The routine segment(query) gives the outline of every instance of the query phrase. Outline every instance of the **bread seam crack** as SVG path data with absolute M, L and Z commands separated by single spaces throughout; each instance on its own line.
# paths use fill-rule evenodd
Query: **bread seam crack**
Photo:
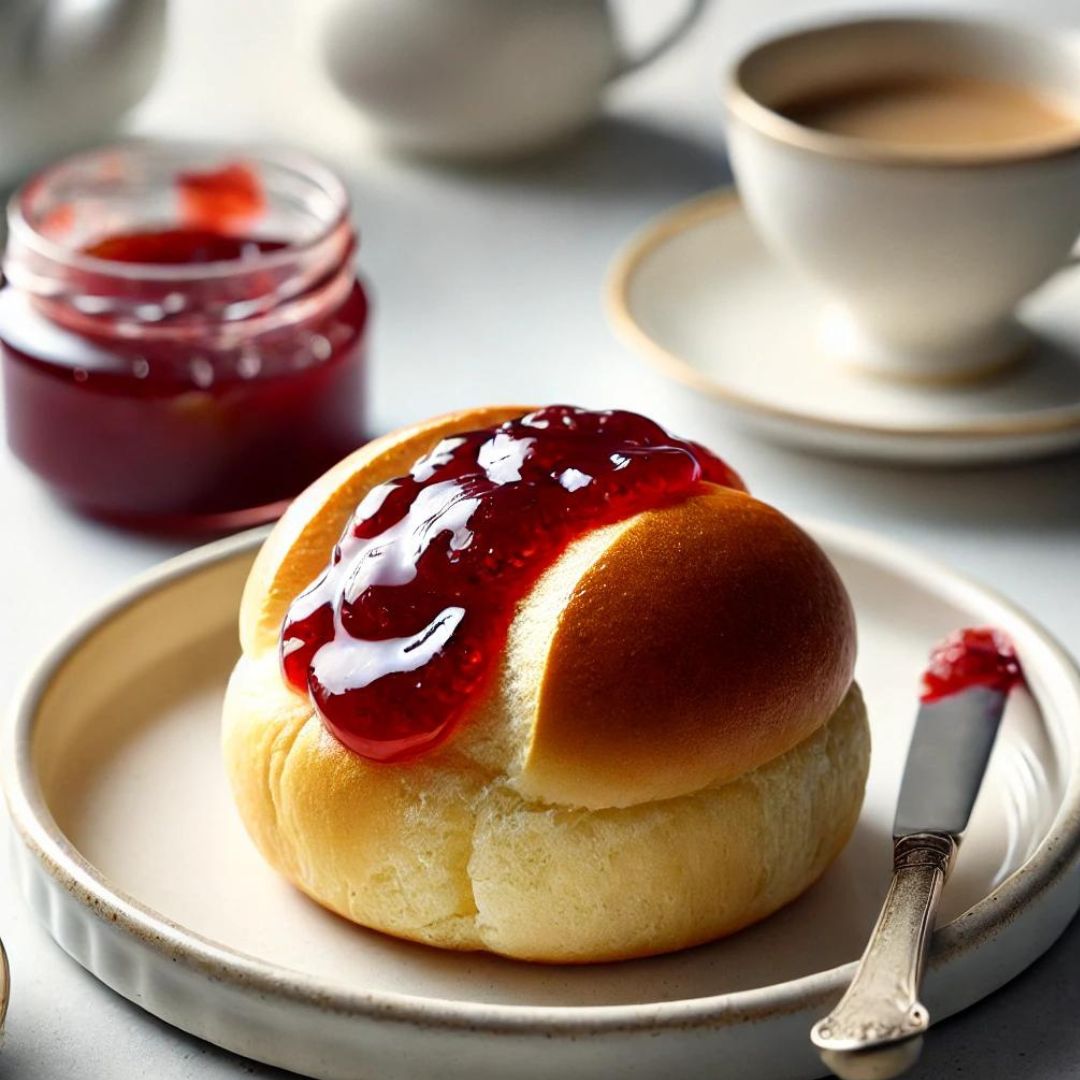
M 266 783 L 268 793 L 273 810 L 275 826 L 280 835 L 283 825 L 281 785 L 283 776 L 287 768 L 289 761 L 301 734 L 314 718 L 310 717 L 295 725 L 291 731 L 279 734 L 274 740 L 274 746 L 267 760 L 267 770 Z

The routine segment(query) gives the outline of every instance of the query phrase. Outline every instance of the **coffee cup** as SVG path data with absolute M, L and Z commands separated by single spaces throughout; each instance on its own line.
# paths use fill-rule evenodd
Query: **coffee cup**
M 768 247 L 822 294 L 820 341 L 825 353 L 887 375 L 948 380 L 983 374 L 1022 354 L 1031 339 L 1015 316 L 1018 303 L 1068 262 L 1080 229 L 1080 55 L 1059 36 L 992 22 L 913 17 L 851 20 L 792 32 L 753 47 L 734 67 L 727 86 L 728 137 L 732 165 L 745 209 Z

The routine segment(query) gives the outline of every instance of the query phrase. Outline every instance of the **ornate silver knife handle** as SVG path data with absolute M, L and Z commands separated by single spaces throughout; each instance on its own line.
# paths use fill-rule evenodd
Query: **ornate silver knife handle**
M 916 1062 L 929 1021 L 928 1011 L 918 998 L 938 901 L 956 854 L 958 840 L 947 834 L 922 833 L 900 837 L 894 841 L 894 875 L 885 902 L 851 985 L 833 1011 L 815 1025 L 810 1035 L 826 1066 L 844 1080 L 887 1080 L 904 1072 Z

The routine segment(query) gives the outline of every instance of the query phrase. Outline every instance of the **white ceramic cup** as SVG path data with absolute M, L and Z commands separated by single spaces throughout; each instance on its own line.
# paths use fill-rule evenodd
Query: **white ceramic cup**
M 668 0 L 673 17 L 660 37 L 639 54 L 631 55 L 620 49 L 610 0 L 334 0 L 322 36 L 325 60 L 332 82 L 360 111 L 381 143 L 405 153 L 461 158 L 498 158 L 529 152 L 572 135 L 596 115 L 604 90 L 612 81 L 651 62 L 683 37 L 705 8 L 707 0 Z
M 728 136 L 732 165 L 747 212 L 770 249 L 819 289 L 825 299 L 820 339 L 827 353 L 889 375 L 946 379 L 971 376 L 997 368 L 1022 352 L 1029 339 L 1014 315 L 1018 302 L 1067 263 L 1080 229 L 1080 126 L 1013 145 L 911 148 L 813 130 L 776 112 L 802 98 L 893 77 L 926 76 L 971 77 L 1024 85 L 1080 116 L 1080 54 L 1058 36 L 991 22 L 911 17 L 842 22 L 791 33 L 752 48 L 734 67 L 727 86 Z

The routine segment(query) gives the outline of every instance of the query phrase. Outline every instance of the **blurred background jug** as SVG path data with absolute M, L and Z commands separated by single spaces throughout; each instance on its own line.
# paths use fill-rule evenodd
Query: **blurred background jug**
M 360 109 L 382 143 L 402 152 L 451 157 L 504 157 L 528 152 L 571 136 L 596 116 L 605 87 L 618 77 L 646 65 L 682 38 L 705 7 L 706 0 L 689 0 L 657 41 L 638 55 L 625 54 L 619 46 L 613 14 L 607 0 L 340 0 L 330 11 L 323 32 L 323 49 L 330 76 L 345 96 Z

